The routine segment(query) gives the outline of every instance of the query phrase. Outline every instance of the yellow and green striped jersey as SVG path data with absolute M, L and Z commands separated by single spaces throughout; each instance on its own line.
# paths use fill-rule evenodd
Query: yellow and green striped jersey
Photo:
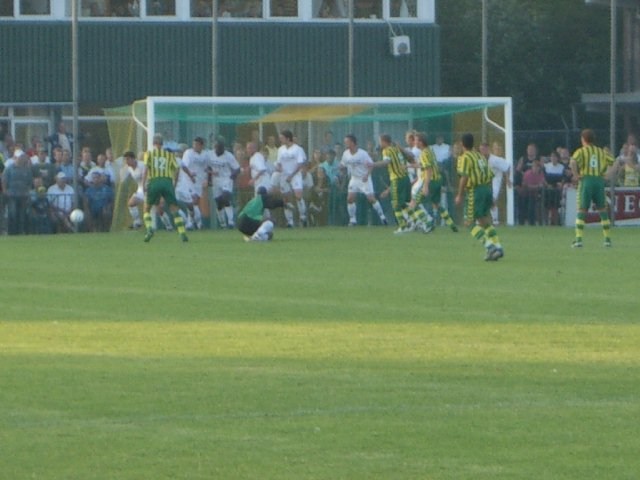
M 476 151 L 466 151 L 461 156 L 458 161 L 460 175 L 468 177 L 466 188 L 471 189 L 479 185 L 483 185 L 491 183 L 493 176 L 494 176 L 486 158 Z
M 382 154 L 383 161 L 390 162 L 387 164 L 390 180 L 395 180 L 406 177 L 408 176 L 407 167 L 407 162 L 405 157 L 401 150 L 396 145 L 392 145 L 383 149 Z
M 146 152 L 144 156 L 144 164 L 147 171 L 147 179 L 150 180 L 157 178 L 169 178 L 173 179 L 179 168 L 176 158 L 172 152 L 162 149 L 154 148 L 154 149 Z
M 608 153 L 602 148 L 593 145 L 590 145 L 579 148 L 571 157 L 576 161 L 579 174 L 582 176 L 597 176 L 604 177 L 608 167 L 614 163 L 614 159 L 612 155 Z
M 441 179 L 435 155 L 432 150 L 428 146 L 422 150 L 420 157 L 420 161 L 422 172 L 422 177 L 424 181 L 426 178 L 426 170 L 431 169 L 432 171 L 431 180 L 438 181 Z

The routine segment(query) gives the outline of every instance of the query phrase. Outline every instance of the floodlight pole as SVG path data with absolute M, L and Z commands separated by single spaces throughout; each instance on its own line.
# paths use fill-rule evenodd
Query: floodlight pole
M 610 137 L 609 144 L 613 154 L 616 150 L 616 101 L 617 79 L 617 0 L 611 0 L 611 8 L 610 17 L 611 21 L 610 28 Z
M 72 59 L 71 63 L 72 69 L 72 130 L 73 142 L 72 147 L 73 183 L 74 192 L 73 209 L 78 208 L 79 193 L 78 190 L 78 133 L 78 122 L 79 110 L 78 106 L 79 100 L 78 56 L 78 2 L 81 0 L 72 0 L 72 23 L 71 27 L 72 43 Z
M 354 94 L 354 0 L 348 0 L 349 17 L 348 28 L 348 96 L 353 98 Z
M 488 6 L 487 4 L 488 0 L 482 0 L 482 19 L 481 34 L 482 38 L 481 43 L 481 93 L 482 97 L 488 97 L 488 64 L 487 60 L 488 54 Z M 482 141 L 487 142 L 487 132 L 486 123 L 483 116 L 482 127 Z
M 218 25 L 218 0 L 212 0 L 212 5 L 211 42 L 211 61 L 212 65 L 211 78 L 211 95 L 215 97 L 218 95 L 217 74 L 217 69 L 218 57 L 217 53 Z

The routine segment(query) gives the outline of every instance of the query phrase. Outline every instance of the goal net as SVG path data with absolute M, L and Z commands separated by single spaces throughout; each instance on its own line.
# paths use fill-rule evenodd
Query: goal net
M 452 148 L 453 157 L 449 164 L 448 193 L 450 202 L 456 186 L 455 157 L 461 134 L 468 132 L 474 134 L 477 146 L 483 141 L 501 146 L 508 161 L 512 164 L 512 110 L 511 97 L 446 97 L 406 98 L 360 97 L 349 98 L 315 97 L 311 98 L 265 97 L 149 97 L 127 106 L 105 110 L 114 155 L 119 158 L 127 149 L 140 153 L 149 148 L 154 133 L 161 133 L 168 145 L 190 144 L 195 136 L 203 137 L 209 149 L 217 139 L 224 139 L 228 150 L 240 149 L 247 141 L 256 140 L 265 143 L 270 136 L 278 138 L 278 131 L 290 129 L 311 160 L 327 147 L 327 142 L 342 143 L 343 136 L 350 133 L 356 135 L 360 147 L 375 151 L 379 134 L 390 134 L 394 141 L 403 147 L 405 132 L 412 130 L 426 133 L 430 144 L 440 135 Z M 513 195 L 510 189 L 503 189 L 499 204 L 501 220 L 513 225 Z M 114 229 L 127 221 L 126 209 L 121 209 L 122 219 L 116 211 Z M 249 159 L 237 159 L 242 164 Z

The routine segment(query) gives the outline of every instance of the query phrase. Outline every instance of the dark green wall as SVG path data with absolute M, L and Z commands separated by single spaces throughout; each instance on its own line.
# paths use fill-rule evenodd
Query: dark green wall
M 126 22 L 80 23 L 80 99 L 81 103 L 122 104 L 151 95 L 211 95 L 211 24 L 190 22 L 170 23 Z M 218 95 L 232 96 L 347 96 L 347 25 L 331 23 L 235 23 L 220 22 Z M 71 24 L 59 22 L 0 22 L 0 91 L 0 102 L 50 102 L 71 100 Z M 439 94 L 439 28 L 434 25 L 404 25 L 403 32 L 411 37 L 412 56 L 395 58 L 389 52 L 388 26 L 382 24 L 355 25 L 355 96 L 433 96 Z

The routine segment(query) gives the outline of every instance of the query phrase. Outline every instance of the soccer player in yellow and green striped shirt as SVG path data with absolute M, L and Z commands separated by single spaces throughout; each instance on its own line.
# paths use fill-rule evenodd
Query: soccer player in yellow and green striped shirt
M 427 198 L 431 204 L 434 212 L 438 212 L 447 225 L 453 231 L 457 233 L 458 229 L 447 210 L 441 207 L 440 203 L 442 186 L 442 177 L 438 167 L 436 158 L 434 153 L 428 144 L 426 135 L 422 132 L 415 135 L 416 146 L 421 150 L 419 161 L 420 161 L 422 178 L 418 182 L 418 191 L 414 193 L 411 205 L 420 204 L 423 199 Z M 430 216 L 426 226 L 431 230 L 434 226 L 433 219 Z
M 457 195 L 455 201 L 457 205 L 461 205 L 466 189 L 468 204 L 468 218 L 474 220 L 470 227 L 472 236 L 483 243 L 487 252 L 485 260 L 494 261 L 504 256 L 504 251 L 501 245 L 496 231 L 493 225 L 490 210 L 493 204 L 492 185 L 493 172 L 490 168 L 486 159 L 478 152 L 473 149 L 474 143 L 474 138 L 472 134 L 468 133 L 462 136 L 463 153 L 458 162 L 458 169 L 461 176 Z
M 374 163 L 374 167 L 383 166 L 387 167 L 390 179 L 390 184 L 391 202 L 395 217 L 398 224 L 398 228 L 394 233 L 404 233 L 413 230 L 409 226 L 406 219 L 410 218 L 423 232 L 428 233 L 426 224 L 427 216 L 423 210 L 408 207 L 411 200 L 411 185 L 407 170 L 407 162 L 406 158 L 399 147 L 392 142 L 391 137 L 387 134 L 382 134 L 379 139 L 382 150 L 382 161 Z
M 595 133 L 590 129 L 586 129 L 581 132 L 581 140 L 582 146 L 572 156 L 570 163 L 574 181 L 578 180 L 578 210 L 575 227 L 576 237 L 572 245 L 574 247 L 582 247 L 583 232 L 587 210 L 591 207 L 592 202 L 599 211 L 604 238 L 604 247 L 611 247 L 610 230 L 610 221 L 607 209 L 605 194 L 605 178 L 611 174 L 614 159 L 612 155 L 599 147 L 595 146 Z
M 176 228 L 183 242 L 189 241 L 185 231 L 184 221 L 178 213 L 179 209 L 175 195 L 175 184 L 179 170 L 179 166 L 173 153 L 163 148 L 163 139 L 161 135 L 155 135 L 153 139 L 153 149 L 146 152 L 143 160 L 145 167 L 142 182 L 145 193 L 144 214 L 144 222 L 146 229 L 145 242 L 149 242 L 154 234 L 152 224 L 151 207 L 159 204 L 161 198 L 164 198 L 166 204 L 172 212 Z

